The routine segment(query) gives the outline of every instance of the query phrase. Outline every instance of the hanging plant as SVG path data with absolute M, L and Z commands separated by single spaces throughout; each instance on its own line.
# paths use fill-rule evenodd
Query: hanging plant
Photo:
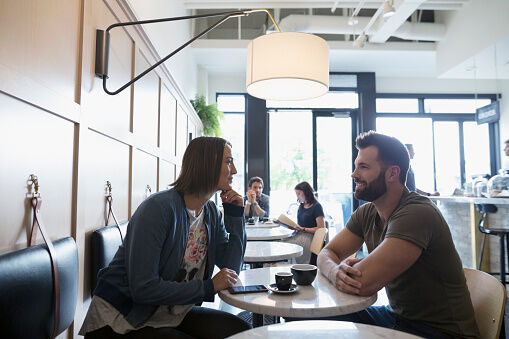
M 222 112 L 217 109 L 217 104 L 213 104 L 207 105 L 205 99 L 204 95 L 197 95 L 195 99 L 190 101 L 201 120 L 204 128 L 204 134 L 207 136 L 221 136 L 222 133 L 220 127 L 220 123 L 219 119 L 223 119 L 224 116 Z

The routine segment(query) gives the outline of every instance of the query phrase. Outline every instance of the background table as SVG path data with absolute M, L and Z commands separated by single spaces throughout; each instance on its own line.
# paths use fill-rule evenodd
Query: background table
M 276 324 L 259 327 L 239 333 L 228 338 L 235 339 L 268 338 L 273 339 L 303 338 L 306 337 L 315 339 L 318 338 L 342 338 L 349 339 L 380 338 L 403 339 L 408 339 L 421 338 L 404 332 L 376 326 L 355 323 L 351 322 L 314 320 L 316 321 L 295 321 L 282 324 Z
M 263 321 L 259 315 L 264 314 L 276 316 L 303 318 L 314 318 L 347 314 L 363 310 L 373 304 L 377 298 L 377 294 L 367 297 L 347 294 L 339 291 L 318 271 L 316 278 L 312 284 L 307 286 L 299 285 L 298 290 L 292 294 L 277 294 L 270 292 L 266 292 L 246 294 L 231 294 L 226 290 L 220 291 L 218 295 L 222 300 L 231 305 L 248 311 L 253 312 L 253 322 L 254 326 L 261 325 Z M 290 267 L 273 267 L 269 268 L 261 268 L 241 271 L 237 285 L 264 285 L 275 283 L 275 273 L 283 271 L 290 272 Z
M 285 227 L 281 227 L 274 228 L 250 228 L 246 229 L 247 240 L 279 240 L 290 237 L 294 231 Z
M 279 261 L 285 260 L 301 256 L 303 252 L 302 246 L 294 244 L 288 243 L 269 241 L 248 241 L 247 244 L 243 262 L 252 264 L 255 269 L 256 266 L 260 267 L 263 263 Z
M 251 224 L 245 223 L 245 227 L 246 229 L 251 228 L 276 228 L 281 226 L 277 223 L 264 223 L 258 222 L 254 224 Z

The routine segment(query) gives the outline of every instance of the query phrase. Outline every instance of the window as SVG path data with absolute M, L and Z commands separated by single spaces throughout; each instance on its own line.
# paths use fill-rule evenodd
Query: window
M 384 113 L 419 113 L 419 104 L 417 98 L 406 99 L 402 98 L 376 98 L 376 106 L 377 112 Z
M 399 97 L 393 94 L 380 94 L 377 100 L 377 130 L 396 137 L 404 143 L 410 143 L 414 144 L 415 158 L 410 162 L 415 173 L 416 187 L 424 191 L 431 192 L 436 190 L 446 195 L 452 194 L 455 188 L 461 188 L 465 181 L 471 180 L 472 175 L 481 174 L 491 174 L 490 141 L 490 130 L 488 124 L 478 125 L 475 121 L 475 110 L 490 103 L 492 99 L 484 94 L 482 98 L 475 98 L 464 95 L 453 96 L 439 95 L 414 95 L 404 94 Z
M 358 108 L 358 94 L 355 92 L 330 92 L 317 98 L 307 100 L 295 101 L 275 101 L 267 100 L 267 108 L 336 108 Z
M 229 141 L 232 145 L 232 153 L 238 174 L 234 175 L 232 185 L 235 191 L 244 196 L 245 168 L 245 95 L 232 95 L 222 94 L 217 96 L 218 109 L 224 112 L 224 117 L 220 122 L 222 137 Z
M 424 99 L 424 109 L 426 113 L 475 113 L 477 108 L 482 107 L 491 103 L 491 99 Z
M 313 179 L 312 118 L 312 112 L 308 110 L 304 111 L 273 111 L 269 112 L 269 119 L 270 129 L 269 133 L 270 161 L 270 183 L 271 211 L 279 213 L 285 212 L 290 209 L 290 204 L 296 202 L 296 198 L 294 190 L 295 185 L 302 181 L 308 181 L 311 185 Z
M 414 158 L 410 163 L 414 172 L 416 187 L 424 191 L 430 192 L 434 192 L 433 148 L 432 137 L 432 122 L 431 118 L 404 118 L 393 117 L 389 118 L 377 118 L 377 130 L 382 133 L 396 137 L 404 144 L 412 144 L 415 154 Z

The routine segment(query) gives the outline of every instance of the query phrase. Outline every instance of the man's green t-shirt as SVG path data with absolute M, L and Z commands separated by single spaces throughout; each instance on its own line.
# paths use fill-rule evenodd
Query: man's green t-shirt
M 386 238 L 394 237 L 408 241 L 416 245 L 422 249 L 422 254 L 412 266 L 388 284 L 386 289 L 391 308 L 397 314 L 408 319 L 418 321 L 452 335 L 467 338 L 480 336 L 475 320 L 473 308 L 461 261 L 453 243 L 449 227 L 438 209 L 429 199 L 414 192 L 410 192 L 405 188 L 399 203 L 385 224 L 382 229 L 376 226 L 379 217 L 374 204 L 370 203 L 364 205 L 357 209 L 348 222 L 346 226 L 351 232 L 364 239 L 370 253 Z M 406 253 L 393 253 L 394 256 L 402 256 Z

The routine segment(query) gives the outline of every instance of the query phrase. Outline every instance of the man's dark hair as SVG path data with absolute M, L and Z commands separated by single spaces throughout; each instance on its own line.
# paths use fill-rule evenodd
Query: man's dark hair
M 509 139 L 505 140 L 505 143 L 508 144 L 509 144 Z
M 250 178 L 248 182 L 248 187 L 251 188 L 251 187 L 254 182 L 258 182 L 262 185 L 262 189 L 264 185 L 263 179 L 260 177 L 256 176 L 251 178 Z
M 183 157 L 181 170 L 179 176 L 176 181 L 172 184 L 179 192 L 193 194 L 205 194 L 213 192 L 217 189 L 221 169 L 223 160 L 224 149 L 227 144 L 231 147 L 230 143 L 224 139 L 216 137 L 199 137 L 192 140 L 187 147 Z
M 296 185 L 294 189 L 297 190 L 303 191 L 306 201 L 306 203 L 311 204 L 315 203 L 317 199 L 316 199 L 313 188 L 311 186 L 308 182 L 304 181 Z
M 400 170 L 399 180 L 401 184 L 405 185 L 409 164 L 409 154 L 407 148 L 396 138 L 373 131 L 369 131 L 360 134 L 356 139 L 356 147 L 360 150 L 372 146 L 378 147 L 378 160 L 382 162 L 387 166 L 398 166 Z

